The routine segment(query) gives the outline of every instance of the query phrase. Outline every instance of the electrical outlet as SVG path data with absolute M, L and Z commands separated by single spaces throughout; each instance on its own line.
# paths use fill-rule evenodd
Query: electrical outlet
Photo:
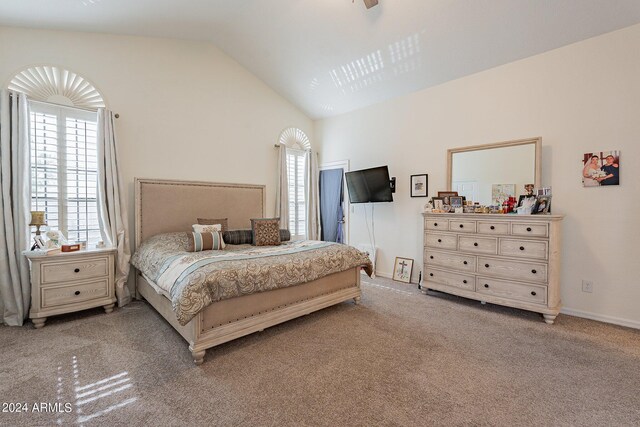
M 594 284 L 593 281 L 587 280 L 582 280 L 582 290 L 583 292 L 592 293 L 594 288 Z

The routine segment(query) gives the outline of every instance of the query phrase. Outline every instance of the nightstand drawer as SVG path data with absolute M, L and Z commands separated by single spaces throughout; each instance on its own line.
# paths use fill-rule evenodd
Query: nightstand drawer
M 51 263 L 42 262 L 41 267 L 41 284 L 65 283 L 73 281 L 97 278 L 104 277 L 109 275 L 109 257 L 95 257 L 74 261 L 70 261 Z
M 109 279 L 106 278 L 90 282 L 66 286 L 50 287 L 40 289 L 42 293 L 41 302 L 41 308 L 47 308 L 78 303 L 94 299 L 104 298 L 109 296 Z

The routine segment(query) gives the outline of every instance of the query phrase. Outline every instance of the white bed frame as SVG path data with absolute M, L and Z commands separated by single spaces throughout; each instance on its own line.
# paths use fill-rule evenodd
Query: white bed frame
M 357 304 L 361 298 L 360 281 L 360 267 L 352 269 L 304 284 L 225 300 L 209 305 L 184 326 L 178 323 L 169 299 L 155 291 L 157 287 L 149 282 L 140 272 L 136 270 L 136 286 L 137 294 L 147 300 L 187 341 L 195 364 L 202 364 L 207 349 L 269 327 L 351 299 Z M 265 186 L 147 179 L 136 178 L 135 182 L 136 250 L 144 239 L 161 232 L 188 231 L 198 217 L 217 218 L 229 218 L 229 228 L 250 228 L 250 218 L 265 217 Z

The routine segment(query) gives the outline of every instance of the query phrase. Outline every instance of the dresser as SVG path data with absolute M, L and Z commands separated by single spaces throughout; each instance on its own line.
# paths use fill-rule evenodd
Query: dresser
M 95 249 L 49 255 L 38 255 L 31 251 L 24 252 L 31 264 L 31 306 L 29 316 L 36 328 L 42 328 L 50 316 L 103 306 L 107 314 L 113 311 L 115 300 L 114 262 L 116 249 Z
M 560 292 L 561 227 L 563 215 L 461 214 L 446 214 L 424 213 L 424 267 L 421 288 L 423 293 L 431 289 L 485 302 L 541 313 L 546 323 L 552 324 L 561 309 Z

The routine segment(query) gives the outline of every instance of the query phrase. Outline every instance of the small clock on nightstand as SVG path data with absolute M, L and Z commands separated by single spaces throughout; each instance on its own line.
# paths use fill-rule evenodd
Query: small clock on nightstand
M 102 248 L 50 255 L 44 255 L 29 251 L 23 252 L 30 261 L 31 267 L 31 307 L 29 316 L 36 328 L 42 328 L 49 316 L 78 311 L 95 307 L 103 306 L 106 313 L 112 312 L 116 300 L 114 287 L 115 257 L 116 249 L 108 248 Z

